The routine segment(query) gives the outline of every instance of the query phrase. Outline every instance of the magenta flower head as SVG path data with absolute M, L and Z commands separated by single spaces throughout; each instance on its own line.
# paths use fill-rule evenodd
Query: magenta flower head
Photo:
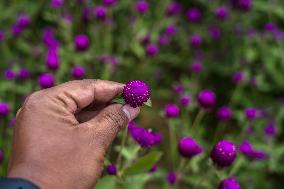
M 231 142 L 227 140 L 221 140 L 214 146 L 211 152 L 211 156 L 210 156 L 212 160 L 217 166 L 222 167 L 226 167 L 231 165 L 234 161 L 236 157 L 237 153 L 237 149 L 235 145 Z
M 235 177 L 230 177 L 228 178 L 227 178 L 222 181 L 221 182 L 219 185 L 218 189 L 241 189 L 240 185 Z
M 153 173 L 156 172 L 159 167 L 159 164 L 157 163 L 155 164 L 150 168 L 149 173 Z
M 211 39 L 216 40 L 220 39 L 221 35 L 221 31 L 220 27 L 216 26 L 213 26 L 209 27 L 208 31 L 209 35 L 211 38 Z
M 77 65 L 79 66 L 74 66 L 71 71 L 72 77 L 75 79 L 82 79 L 85 75 L 85 68 L 81 66 Z
M 117 0 L 103 0 L 103 4 L 107 6 L 112 6 L 116 4 L 117 2 Z
M 191 36 L 190 42 L 192 47 L 200 47 L 202 43 L 202 37 L 199 35 L 195 35 Z
M 102 20 L 104 20 L 106 17 L 107 13 L 107 9 L 105 7 L 101 6 L 97 6 L 94 11 L 94 13 L 97 19 Z
M 196 60 L 191 63 L 190 68 L 192 72 L 197 74 L 201 72 L 203 68 L 203 65 L 201 61 L 197 60 Z
M 204 90 L 202 90 L 198 95 L 198 99 L 197 99 L 199 103 L 200 106 L 207 109 L 209 108 L 213 108 L 216 103 L 216 96 L 214 92 L 210 90 L 206 89 Z
M 174 93 L 179 94 L 180 94 L 184 93 L 185 89 L 183 85 L 181 84 L 174 84 L 172 87 Z
M 4 32 L 0 31 L 0 44 L 3 40 L 4 42 L 5 36 Z
M 218 119 L 222 121 L 227 121 L 231 119 L 232 117 L 232 112 L 231 108 L 230 108 L 226 106 L 222 106 L 224 107 L 220 107 L 217 112 L 217 114 L 216 114 Z
M 264 29 L 268 32 L 274 32 L 278 30 L 278 28 L 277 24 L 276 24 L 272 22 L 269 22 L 264 25 Z
M 235 84 L 238 84 L 244 80 L 244 74 L 242 72 L 238 71 L 239 72 L 235 72 L 233 75 L 232 79 Z
M 18 79 L 23 80 L 25 80 L 29 78 L 30 74 L 29 70 L 25 68 L 21 68 L 18 73 L 17 75 Z
M 147 12 L 149 8 L 149 5 L 147 1 L 141 0 L 142 1 L 138 1 L 135 6 L 136 10 L 140 13 L 142 13 L 142 14 Z
M 108 174 L 113 176 L 117 174 L 117 169 L 115 165 L 113 164 L 111 164 L 106 167 L 106 171 Z
M 46 28 L 45 30 L 44 28 L 42 39 L 45 45 L 50 48 L 57 48 L 58 44 L 58 43 L 53 34 L 53 32 L 51 28 Z
M 215 14 L 218 19 L 220 20 L 224 20 L 228 18 L 229 14 L 229 9 L 225 6 L 221 6 L 219 7 L 215 10 Z
M 21 14 L 18 18 L 16 24 L 19 28 L 23 29 L 27 27 L 31 24 L 31 21 L 29 16 L 25 14 Z
M 168 35 L 164 34 L 163 34 L 159 36 L 159 45 L 164 46 L 168 45 L 170 42 L 170 37 Z
M 16 76 L 16 74 L 12 69 L 8 69 L 4 71 L 4 78 L 7 80 L 11 80 L 15 78 Z
M 176 2 L 173 2 L 169 4 L 166 9 L 166 15 L 169 16 L 173 16 L 177 15 L 182 11 L 182 7 L 181 4 L 180 4 Z
M 191 103 L 191 97 L 186 95 L 184 95 L 180 97 L 179 102 L 182 106 L 186 107 L 187 106 Z
M 54 76 L 48 73 L 43 73 L 45 74 L 40 75 L 38 79 L 38 83 L 39 85 L 42 89 L 49 88 L 54 86 L 55 82 Z
M 46 59 L 46 66 L 51 70 L 57 70 L 59 68 L 60 64 L 60 59 L 57 52 L 57 49 L 53 48 L 50 48 L 48 51 Z
M 276 122 L 271 121 L 273 122 L 269 122 L 264 129 L 264 132 L 267 137 L 274 137 L 277 133 L 277 129 L 275 123 Z
M 252 6 L 252 0 L 239 0 L 239 8 L 244 11 L 245 11 L 245 12 L 250 10 Z
M 247 109 L 246 107 L 244 114 L 245 112 L 245 116 L 248 120 L 252 120 L 256 119 L 257 115 L 257 109 L 252 107 L 248 107 Z
M 4 117 L 8 115 L 10 111 L 10 108 L 8 103 L 4 102 L 0 102 L 0 117 Z
M 196 22 L 200 21 L 201 17 L 201 13 L 199 9 L 197 8 L 191 8 L 187 11 L 186 16 L 188 20 L 188 21 L 192 22 Z
M 1 148 L 0 151 L 0 166 L 3 161 L 4 159 L 4 152 Z
M 166 177 L 167 180 L 170 185 L 174 185 L 176 183 L 177 177 L 175 172 L 171 171 L 169 171 Z
M 86 51 L 84 50 L 88 49 L 89 45 L 90 45 L 90 41 L 88 36 L 84 34 L 80 34 L 80 35 L 75 36 L 74 42 L 76 50 L 79 51 Z
M 241 143 L 239 148 L 241 153 L 250 159 L 255 160 L 264 160 L 268 158 L 268 154 L 266 152 L 259 150 L 255 150 L 252 145 L 249 141 L 246 140 Z
M 64 0 L 51 0 L 51 4 L 50 2 L 51 7 L 56 8 L 61 8 L 64 4 Z
M 149 44 L 148 46 L 147 44 L 146 51 L 146 52 L 148 56 L 153 56 L 151 57 L 155 56 L 159 53 L 159 49 L 157 45 L 155 44 Z
M 165 31 L 167 35 L 172 36 L 176 35 L 177 31 L 177 29 L 175 25 L 170 25 L 168 26 L 167 26 Z
M 147 102 L 150 97 L 150 89 L 148 85 L 144 82 L 139 80 L 135 80 L 128 82 L 124 87 L 123 92 L 123 96 L 125 103 L 130 105 L 131 107 L 135 108 L 139 106 L 141 106 L 146 102 Z
M 178 146 L 178 150 L 181 155 L 182 156 L 186 158 L 191 158 L 203 152 L 203 148 L 199 146 L 195 140 L 193 138 L 189 137 L 185 137 L 181 139 L 180 138 Z
M 180 111 L 179 107 L 175 104 L 167 104 L 164 109 L 165 115 L 167 118 L 176 118 L 180 115 Z

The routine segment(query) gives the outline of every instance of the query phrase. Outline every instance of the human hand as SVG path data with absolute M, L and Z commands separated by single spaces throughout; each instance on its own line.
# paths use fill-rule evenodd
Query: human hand
M 111 103 L 112 99 L 122 92 L 124 85 L 114 82 L 98 80 L 82 80 L 69 82 L 52 88 L 39 91 L 28 96 L 22 107 L 17 113 L 13 144 L 9 167 L 9 177 L 25 178 L 43 188 L 77 189 L 92 188 L 100 176 L 103 166 L 105 154 L 109 146 L 121 128 L 127 125 L 128 121 L 132 120 L 139 114 L 140 108 L 132 108 L 128 105 L 124 105 Z

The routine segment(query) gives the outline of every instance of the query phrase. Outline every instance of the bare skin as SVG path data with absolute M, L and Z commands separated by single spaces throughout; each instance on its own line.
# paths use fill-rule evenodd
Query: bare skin
M 27 98 L 22 107 L 18 112 L 16 118 L 16 125 L 14 131 L 13 146 L 9 166 L 9 177 L 28 179 L 43 189 L 88 189 L 93 187 L 100 176 L 103 168 L 104 157 L 109 146 L 120 130 L 127 125 L 128 121 L 133 120 L 140 112 L 140 108 L 132 108 L 128 105 L 114 104 L 110 102 L 114 97 L 121 93 L 123 89 L 123 84 L 108 81 L 96 80 L 82 80 L 69 82 L 52 88 L 39 91 L 32 94 Z

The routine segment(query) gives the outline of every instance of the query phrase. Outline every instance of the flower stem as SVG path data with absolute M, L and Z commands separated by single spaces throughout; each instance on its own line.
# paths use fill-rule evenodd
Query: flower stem
M 210 177 L 210 174 L 212 174 L 213 167 L 211 166 L 200 179 L 195 185 L 193 188 L 194 189 L 198 189 L 201 185 L 202 187 L 203 182 L 208 179 L 209 175 Z
M 127 138 L 128 128 L 126 127 L 123 131 L 122 140 L 121 142 L 120 149 L 117 160 L 117 165 L 118 169 L 122 168 L 122 162 L 123 164 L 122 159 L 122 151 L 125 146 Z
M 200 109 L 197 114 L 192 125 L 191 130 L 194 131 L 197 126 L 199 126 L 201 121 L 205 114 L 205 111 L 202 109 Z
M 174 168 L 176 163 L 176 139 L 177 141 L 176 136 L 176 134 L 175 125 L 170 123 L 168 126 L 169 130 L 170 142 L 169 140 L 170 144 L 170 150 L 172 163 L 172 167 Z
M 223 134 L 226 127 L 226 123 L 224 122 L 219 122 L 219 124 L 217 126 L 213 142 L 215 143 L 219 138 L 220 140 L 220 138 Z

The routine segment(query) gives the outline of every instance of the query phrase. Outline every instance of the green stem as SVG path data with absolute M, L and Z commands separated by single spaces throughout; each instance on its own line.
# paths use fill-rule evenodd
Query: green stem
M 126 127 L 123 131 L 122 139 L 120 147 L 120 149 L 117 160 L 117 165 L 118 169 L 121 169 L 122 167 L 122 162 L 123 164 L 122 159 L 122 151 L 125 146 L 127 138 L 128 129 Z
M 202 109 L 200 109 L 196 116 L 191 128 L 192 132 L 193 131 L 197 128 L 196 127 L 200 125 L 201 121 L 205 114 L 205 111 Z
M 226 127 L 226 123 L 224 122 L 219 122 L 219 124 L 217 126 L 214 138 L 214 144 L 219 138 L 220 140 L 220 138 L 223 134 Z
M 203 182 L 208 179 L 208 178 L 212 172 L 213 167 L 212 166 L 208 169 L 210 170 L 205 171 L 205 174 L 203 175 L 202 176 L 198 182 L 197 182 L 193 188 L 194 189 L 198 189 L 201 185 L 202 187 Z
M 170 142 L 170 150 L 172 163 L 172 167 L 174 168 L 176 163 L 176 139 L 177 141 L 176 136 L 176 134 L 175 125 L 174 125 L 170 123 L 168 126 L 169 130 Z

